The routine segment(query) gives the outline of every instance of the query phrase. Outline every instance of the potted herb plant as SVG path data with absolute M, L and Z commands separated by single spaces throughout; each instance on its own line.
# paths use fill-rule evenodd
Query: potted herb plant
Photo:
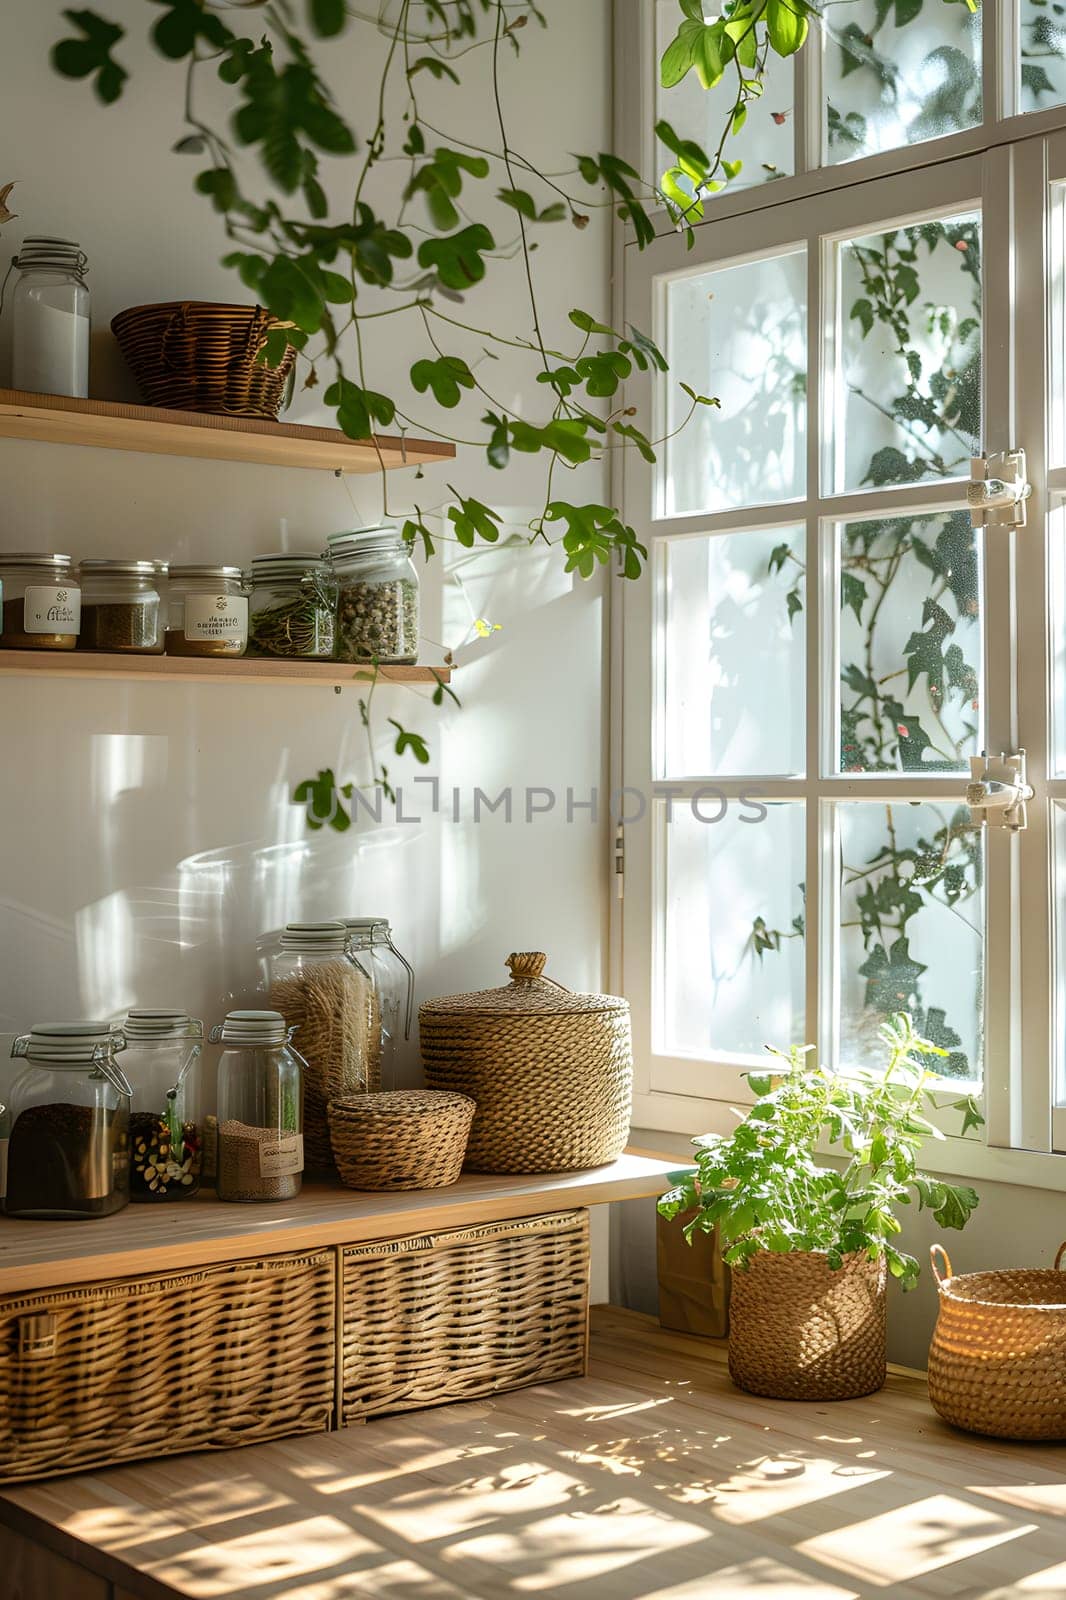
M 945 1228 L 962 1228 L 979 1201 L 974 1189 L 949 1184 L 917 1170 L 918 1155 L 926 1141 L 945 1137 L 926 1113 L 947 1107 L 961 1112 L 963 1134 L 984 1121 L 972 1097 L 943 1101 L 929 1059 L 948 1054 L 916 1033 L 910 1017 L 901 1013 L 878 1030 L 889 1055 L 883 1070 L 861 1068 L 841 1075 L 809 1060 L 809 1047 L 774 1052 L 781 1069 L 745 1074 L 756 1099 L 732 1135 L 699 1137 L 694 1169 L 658 1203 L 665 1218 L 684 1216 L 685 1235 L 718 1229 L 725 1261 L 734 1269 L 730 1314 L 729 1371 L 738 1388 L 776 1398 L 813 1399 L 849 1398 L 873 1392 L 885 1382 L 886 1282 L 889 1274 L 911 1289 L 919 1276 L 918 1262 L 897 1248 L 898 1208 L 915 1200 Z

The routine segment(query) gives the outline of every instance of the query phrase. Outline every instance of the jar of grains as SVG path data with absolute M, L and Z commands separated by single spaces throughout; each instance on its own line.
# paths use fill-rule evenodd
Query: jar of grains
M 390 663 L 413 663 L 417 660 L 419 636 L 419 580 L 408 545 L 400 531 L 390 525 L 330 535 L 327 553 L 336 573 L 339 590 L 335 657 L 339 660 Z
M 161 593 L 168 571 L 167 564 L 148 561 L 91 559 L 82 561 L 79 569 L 82 597 L 82 624 L 77 648 L 124 653 L 161 653 L 164 647 L 165 617 Z
M 76 647 L 81 624 L 81 593 L 71 557 L 60 554 L 20 553 L 0 555 L 0 595 L 3 619 L 0 646 L 8 648 L 72 650 Z
M 229 1012 L 224 1022 L 211 1030 L 210 1039 L 223 1045 L 218 1065 L 217 1100 L 218 1105 L 216 1186 L 219 1199 L 236 1202 L 289 1200 L 299 1194 L 304 1163 L 302 1109 L 302 1092 L 305 1062 L 291 1044 L 292 1031 L 278 1012 L 249 1010 Z
M 178 1200 L 194 1196 L 200 1187 L 203 1143 L 199 1099 L 198 1061 L 202 1050 L 202 1024 L 179 1010 L 130 1010 L 122 1027 L 128 1046 L 123 1065 L 132 1087 L 130 1126 L 130 1199 L 143 1202 Z
M 248 641 L 248 596 L 241 569 L 235 566 L 215 565 L 180 565 L 170 567 L 170 601 L 165 646 L 167 654 L 183 656 L 244 656 Z
M 282 553 L 257 556 L 253 560 L 250 577 L 251 588 L 249 653 L 264 656 L 328 659 L 333 656 L 338 585 L 323 557 L 312 553 Z

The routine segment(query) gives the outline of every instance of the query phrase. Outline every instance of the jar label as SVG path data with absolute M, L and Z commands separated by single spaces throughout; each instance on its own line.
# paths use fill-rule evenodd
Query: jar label
M 30 634 L 79 634 L 81 617 L 81 590 L 74 585 L 52 586 L 30 585 L 25 590 L 23 632 Z
M 259 1158 L 260 1176 L 265 1177 L 277 1177 L 300 1173 L 304 1167 L 303 1138 L 302 1134 L 292 1134 L 273 1140 L 262 1141 L 259 1146 Z
M 248 599 L 244 596 L 219 594 L 215 595 L 190 595 L 185 597 L 183 631 L 186 639 L 224 641 L 239 645 L 246 642 L 248 623 Z

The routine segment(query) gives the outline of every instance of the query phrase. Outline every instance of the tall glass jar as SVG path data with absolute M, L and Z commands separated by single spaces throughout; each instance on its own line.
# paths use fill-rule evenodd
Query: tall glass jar
M 44 236 L 27 237 L 13 263 L 19 273 L 12 299 L 13 334 L 12 355 L 12 383 L 16 389 L 32 392 L 86 398 L 88 394 L 90 339 L 90 295 L 84 279 L 88 261 L 78 243 Z
M 130 1198 L 136 1202 L 178 1201 L 195 1195 L 200 1187 L 203 1143 L 198 1064 L 202 1049 L 203 1024 L 180 1011 L 137 1009 L 129 1012 L 122 1027 L 128 1045 L 123 1065 L 132 1088 L 130 1127 Z
M 210 1039 L 223 1045 L 218 1064 L 217 1191 L 220 1200 L 239 1202 L 290 1200 L 300 1192 L 304 1164 L 302 1098 L 305 1062 L 291 1044 L 292 1032 L 277 1011 L 230 1011 L 223 1023 L 212 1028 Z
M 414 970 L 394 945 L 388 920 L 382 917 L 342 919 L 349 934 L 350 956 L 373 984 L 376 999 L 380 1034 L 381 1088 L 387 1090 L 398 1087 L 400 1042 L 410 1038 L 413 1014 Z
M 13 1041 L 11 1056 L 26 1058 L 27 1066 L 12 1083 L 9 1095 L 10 1127 L 5 1208 L 8 1215 L 36 1218 L 75 1219 L 106 1216 L 126 1206 L 129 1198 L 129 1114 L 131 1087 L 114 1056 L 126 1047 L 124 1034 L 106 1022 L 79 1022 L 55 1025 L 38 1025 Z
M 265 953 L 263 974 L 270 1006 L 282 1014 L 288 1027 L 296 1030 L 301 1053 L 307 1065 L 304 1106 L 307 1170 L 332 1174 L 335 1170 L 328 1125 L 328 1106 L 331 1099 L 380 1087 L 380 1052 L 374 1035 L 373 984 L 348 955 L 348 933 L 341 922 L 287 924 L 278 949 Z
M 0 648 L 72 650 L 77 646 L 81 623 L 81 592 L 73 563 L 68 555 L 30 552 L 0 555 L 0 596 L 3 620 L 0 632 Z
M 420 615 L 419 578 L 402 532 L 388 525 L 330 535 L 327 552 L 336 574 L 339 588 L 337 622 L 336 659 L 355 662 L 414 663 L 418 655 Z
M 250 575 L 251 592 L 249 633 L 249 654 L 265 656 L 328 659 L 334 654 L 337 584 L 326 562 L 318 554 L 282 553 L 254 557 Z
M 169 616 L 165 644 L 166 653 L 181 656 L 237 657 L 245 655 L 248 639 L 248 596 L 241 569 L 234 566 L 197 564 L 171 566 Z
M 165 614 L 161 592 L 168 573 L 167 564 L 152 561 L 89 559 L 81 562 L 79 569 L 82 603 L 79 649 L 124 653 L 162 653 L 164 646 Z

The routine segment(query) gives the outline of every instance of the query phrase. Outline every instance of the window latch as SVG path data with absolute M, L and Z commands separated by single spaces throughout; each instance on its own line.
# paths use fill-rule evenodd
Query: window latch
M 1027 780 L 1025 749 L 1012 754 L 991 756 L 986 752 L 970 758 L 971 780 L 966 789 L 965 803 L 976 816 L 975 820 L 982 823 L 992 821 L 991 814 L 995 813 L 996 825 L 1014 833 L 1027 828 L 1027 802 L 1033 798 L 1034 790 Z
M 975 528 L 984 526 L 1018 528 L 1026 526 L 1026 503 L 1032 492 L 1032 485 L 1028 482 L 1025 450 L 1016 450 L 971 458 L 971 481 L 967 489 L 967 502 L 972 524 Z

